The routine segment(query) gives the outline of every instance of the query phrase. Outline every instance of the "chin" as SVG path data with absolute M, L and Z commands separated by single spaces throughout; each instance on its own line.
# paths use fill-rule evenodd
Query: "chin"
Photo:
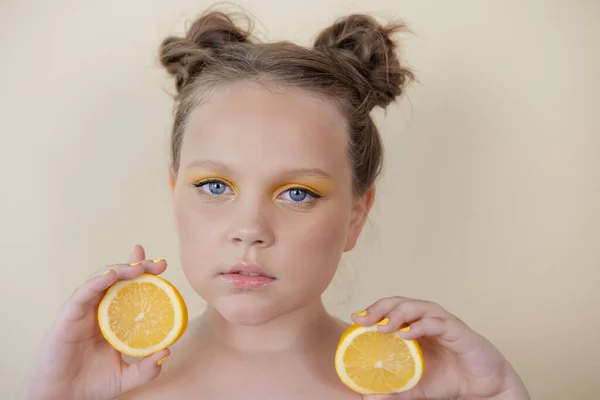
M 275 302 L 271 299 L 263 298 L 250 292 L 251 293 L 242 293 L 221 297 L 212 304 L 222 317 L 230 323 L 238 325 L 251 326 L 256 326 L 264 324 L 272 320 L 285 313 L 281 303 Z

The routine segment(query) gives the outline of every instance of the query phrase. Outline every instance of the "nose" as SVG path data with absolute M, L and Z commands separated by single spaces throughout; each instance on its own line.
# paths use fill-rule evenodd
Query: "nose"
M 274 240 L 274 233 L 268 217 L 264 211 L 257 209 L 247 209 L 238 211 L 238 218 L 231 228 L 229 239 L 232 243 L 249 247 L 267 247 L 273 244 Z
M 247 246 L 264 247 L 268 247 L 272 242 L 269 237 L 261 230 L 253 228 L 237 228 L 234 233 L 231 237 L 231 241 L 235 243 Z

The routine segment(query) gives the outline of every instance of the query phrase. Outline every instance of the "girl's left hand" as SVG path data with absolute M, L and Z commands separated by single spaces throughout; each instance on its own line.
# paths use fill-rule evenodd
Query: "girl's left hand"
M 388 395 L 364 396 L 365 400 L 468 399 L 505 400 L 529 400 L 530 398 L 524 385 L 511 365 L 495 347 L 485 338 L 472 330 L 462 321 L 435 303 L 401 297 L 390 297 L 379 300 L 366 309 L 366 315 L 362 316 L 355 314 L 351 317 L 354 322 L 364 326 L 372 325 L 387 317 L 389 322 L 378 327 L 379 331 L 389 333 L 396 331 L 402 327 L 411 326 L 408 332 L 400 331 L 399 335 L 406 339 L 417 339 L 421 347 L 425 361 L 425 372 L 419 384 L 413 389 L 403 393 Z

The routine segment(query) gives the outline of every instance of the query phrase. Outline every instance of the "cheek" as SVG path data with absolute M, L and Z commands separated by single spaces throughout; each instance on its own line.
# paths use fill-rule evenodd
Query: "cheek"
M 199 213 L 183 201 L 175 205 L 175 215 L 179 239 L 183 246 L 188 247 L 190 244 L 195 243 L 201 246 L 206 241 L 201 239 L 210 239 L 211 235 L 206 235 L 207 230 L 200 229 L 200 227 L 214 227 L 214 223 L 211 220 L 211 213 Z
M 326 287 L 336 271 L 346 243 L 349 224 L 349 214 L 339 211 L 332 211 L 320 218 L 305 226 L 299 225 L 294 231 L 292 227 L 287 228 L 288 232 L 282 231 L 280 237 L 283 242 L 281 251 L 285 251 L 285 257 L 289 266 L 288 272 L 295 285 L 314 285 L 317 281 Z
M 217 260 L 218 252 L 219 248 L 216 244 L 220 236 L 216 229 L 218 225 L 215 213 L 200 212 L 191 204 L 189 199 L 182 198 L 175 202 L 174 207 L 174 215 L 179 243 L 180 260 L 182 265 L 183 270 L 191 284 L 195 289 L 200 283 L 206 281 L 201 277 L 207 273 L 211 260 Z

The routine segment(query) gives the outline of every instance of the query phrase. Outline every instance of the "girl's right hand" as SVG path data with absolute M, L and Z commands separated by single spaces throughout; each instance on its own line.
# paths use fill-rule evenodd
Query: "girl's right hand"
M 117 281 L 136 278 L 144 273 L 160 274 L 166 270 L 165 260 L 145 261 L 144 249 L 136 244 L 128 263 L 111 265 L 103 268 L 81 285 L 64 305 L 48 333 L 42 342 L 29 373 L 21 388 L 19 399 L 26 400 L 96 400 L 113 399 L 157 377 L 161 371 L 159 361 L 171 354 L 167 348 L 131 364 L 124 362 L 120 353 L 105 340 L 99 329 L 97 319 L 97 307 L 107 289 Z

